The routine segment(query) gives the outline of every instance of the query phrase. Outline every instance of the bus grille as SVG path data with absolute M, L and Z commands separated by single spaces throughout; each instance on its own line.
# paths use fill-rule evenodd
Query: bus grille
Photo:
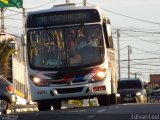
M 75 93 L 82 92 L 82 91 L 84 87 L 79 87 L 75 88 L 71 88 L 57 89 L 57 92 L 60 94 Z

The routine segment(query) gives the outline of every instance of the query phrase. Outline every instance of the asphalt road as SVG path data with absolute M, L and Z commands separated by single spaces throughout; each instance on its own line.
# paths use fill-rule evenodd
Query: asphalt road
M 3 120 L 160 120 L 160 104 L 122 104 L 118 105 L 115 105 L 103 107 L 97 107 L 99 106 L 93 107 L 84 107 L 70 108 L 59 110 L 47 111 L 43 112 L 17 113 L 19 114 L 2 115 L 1 118 Z M 9 118 L 11 119 L 6 119 Z

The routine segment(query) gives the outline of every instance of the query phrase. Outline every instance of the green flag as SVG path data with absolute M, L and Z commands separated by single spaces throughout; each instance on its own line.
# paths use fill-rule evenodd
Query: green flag
M 13 7 L 22 8 L 23 6 L 23 0 L 0 0 L 0 7 Z

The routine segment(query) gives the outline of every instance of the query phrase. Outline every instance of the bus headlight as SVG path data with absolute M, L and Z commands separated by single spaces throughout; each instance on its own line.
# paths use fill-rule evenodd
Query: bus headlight
M 33 80 L 33 82 L 38 84 L 39 83 L 41 82 L 41 79 L 37 77 L 34 77 Z
M 43 80 L 38 77 L 34 76 L 35 77 L 31 77 L 31 79 L 35 85 L 40 86 L 47 86 L 48 85 L 47 81 Z
M 97 70 L 96 73 L 91 80 L 93 82 L 99 82 L 103 80 L 104 80 L 104 79 L 106 75 L 106 71 L 108 70 L 104 69 L 100 69 L 102 70 Z

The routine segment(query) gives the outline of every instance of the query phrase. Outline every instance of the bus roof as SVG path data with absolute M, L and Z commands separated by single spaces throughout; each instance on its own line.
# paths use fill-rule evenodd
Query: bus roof
M 28 12 L 27 17 L 31 15 L 36 14 L 50 12 L 62 11 L 75 10 L 84 10 L 87 9 L 85 10 L 90 9 L 94 9 L 98 10 L 98 11 L 100 14 L 102 18 L 104 14 L 102 14 L 102 9 L 101 11 L 100 7 L 96 6 L 78 6 L 71 4 L 64 4 L 62 5 L 58 5 L 51 7 L 53 8 L 43 10 L 35 11 Z M 105 17 L 107 17 L 106 15 Z

